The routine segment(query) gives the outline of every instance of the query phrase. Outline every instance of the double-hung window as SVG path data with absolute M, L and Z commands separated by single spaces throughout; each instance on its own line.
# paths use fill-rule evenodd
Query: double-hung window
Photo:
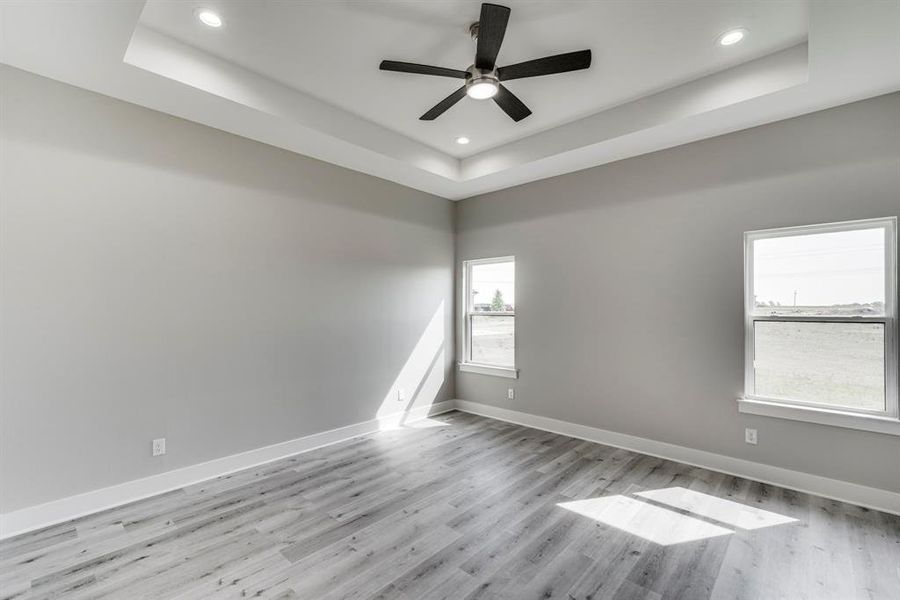
M 462 270 L 463 294 L 462 304 L 463 310 L 462 346 L 460 370 L 515 378 L 517 374 L 515 366 L 515 261 L 514 256 L 464 261 Z
M 900 409 L 898 401 L 896 217 L 880 219 L 749 232 L 745 236 L 745 396 L 739 401 L 740 411 L 863 429 L 900 434 Z

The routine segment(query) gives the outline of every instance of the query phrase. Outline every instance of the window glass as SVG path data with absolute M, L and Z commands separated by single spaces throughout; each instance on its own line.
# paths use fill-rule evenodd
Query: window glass
M 782 321 L 757 321 L 754 325 L 754 364 L 755 392 L 758 396 L 827 405 L 832 407 L 876 411 L 885 411 L 885 325 L 881 323 L 849 323 Z
M 515 326 L 514 317 L 494 315 L 490 316 L 474 314 L 472 318 L 471 337 L 471 361 L 475 363 L 514 367 L 514 348 Z
M 515 261 L 511 258 L 478 260 L 469 262 L 467 279 L 469 303 L 467 310 L 467 338 L 465 348 L 465 361 L 482 365 L 511 368 L 515 367 Z
M 473 312 L 514 312 L 515 302 L 515 294 L 514 275 L 515 271 L 514 262 L 508 261 L 498 263 L 472 264 L 472 278 L 470 291 Z
M 754 313 L 761 315 L 837 316 L 874 316 L 885 315 L 885 229 L 875 228 L 766 238 L 753 241 L 753 271 Z

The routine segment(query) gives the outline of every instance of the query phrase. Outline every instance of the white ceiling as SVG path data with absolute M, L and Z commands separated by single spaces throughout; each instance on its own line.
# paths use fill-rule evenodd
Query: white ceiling
M 595 60 L 589 71 L 510 82 L 509 86 L 535 113 L 517 125 L 489 101 L 464 100 L 433 123 L 420 122 L 417 117 L 456 87 L 455 80 L 378 71 L 378 62 L 385 58 L 463 68 L 470 64 L 473 45 L 465 29 L 477 16 L 480 3 L 455 1 L 377 2 L 168 1 L 142 0 L 44 2 L 4 0 L 0 3 L 0 62 L 84 88 L 453 199 L 470 196 L 900 90 L 900 0 L 681 0 L 567 2 L 508 1 L 513 10 L 499 62 L 505 64 L 590 47 Z M 735 25 L 749 28 L 749 37 L 737 47 L 721 48 L 714 44 L 717 34 Z M 221 30 L 206 29 L 195 20 L 194 10 L 200 6 L 217 8 L 227 23 Z M 457 146 L 452 140 L 463 133 L 474 140 L 468 147 Z
M 141 16 L 141 23 L 159 32 L 379 124 L 455 157 L 468 156 L 805 41 L 808 30 L 808 2 L 804 0 L 713 2 L 709 0 L 575 1 L 506 0 L 505 4 L 513 10 L 497 64 L 504 65 L 568 51 L 592 49 L 593 65 L 586 71 L 510 82 L 507 86 L 531 108 L 534 114 L 516 124 L 491 101 L 465 100 L 431 123 L 417 118 L 460 85 L 458 80 L 378 71 L 382 58 L 464 69 L 473 62 L 475 45 L 468 32 L 469 23 L 477 21 L 481 3 L 468 0 L 396 2 L 253 2 L 149 0 Z M 725 48 L 714 43 L 721 32 L 739 25 L 753 32 L 744 43 Z M 226 27 L 211 30 L 194 17 L 200 7 L 212 8 L 225 19 Z M 466 147 L 454 143 L 458 135 L 467 135 L 472 141 Z

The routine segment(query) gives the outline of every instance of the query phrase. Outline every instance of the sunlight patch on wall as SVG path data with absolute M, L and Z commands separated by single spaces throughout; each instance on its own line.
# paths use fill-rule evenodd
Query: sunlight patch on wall
M 416 409 L 426 410 L 434 403 L 444 382 L 444 364 L 445 360 L 444 347 L 444 303 L 441 301 L 423 332 L 384 398 L 375 416 L 379 419 L 381 429 L 393 429 L 404 425 L 409 411 Z

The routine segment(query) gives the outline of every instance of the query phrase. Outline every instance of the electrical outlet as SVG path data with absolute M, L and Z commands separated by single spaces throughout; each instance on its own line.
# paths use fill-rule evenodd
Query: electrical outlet
M 749 444 L 756 445 L 758 444 L 757 430 L 752 428 L 745 428 L 745 442 Z
M 166 438 L 160 438 L 158 439 L 154 439 L 152 443 L 152 456 L 158 456 L 166 454 Z
M 400 401 L 404 401 L 406 398 L 406 394 L 405 389 L 401 388 L 399 390 L 398 388 L 397 400 Z
M 513 388 L 509 388 L 507 398 L 510 400 L 514 400 L 515 394 L 514 390 Z

